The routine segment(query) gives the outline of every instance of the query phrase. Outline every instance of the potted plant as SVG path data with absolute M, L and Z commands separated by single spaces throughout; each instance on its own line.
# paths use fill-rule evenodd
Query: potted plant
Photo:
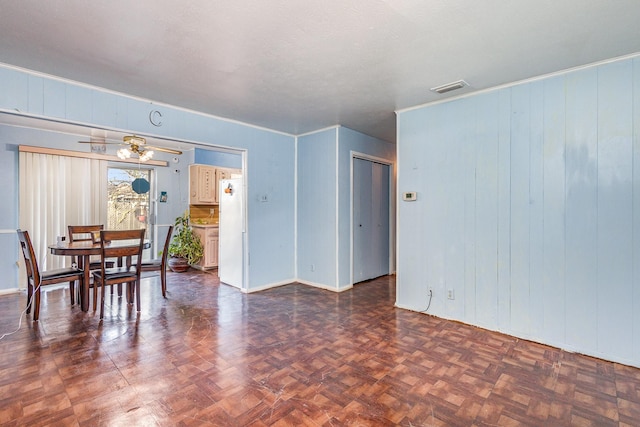
M 203 257 L 203 246 L 199 238 L 194 232 L 190 224 L 190 218 L 187 210 L 185 213 L 175 219 L 175 229 L 173 237 L 168 248 L 168 263 L 171 270 L 175 272 L 183 272 L 189 269 L 189 266 L 198 262 Z

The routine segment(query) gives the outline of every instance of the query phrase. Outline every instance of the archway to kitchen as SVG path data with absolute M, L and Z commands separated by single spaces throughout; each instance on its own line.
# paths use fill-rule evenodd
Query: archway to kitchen
M 203 242 L 204 256 L 195 267 L 204 270 L 216 270 L 221 282 L 241 289 L 245 288 L 245 264 L 244 249 L 246 245 L 246 208 L 245 151 L 236 150 L 195 147 L 193 164 L 189 166 L 189 211 L 193 229 Z

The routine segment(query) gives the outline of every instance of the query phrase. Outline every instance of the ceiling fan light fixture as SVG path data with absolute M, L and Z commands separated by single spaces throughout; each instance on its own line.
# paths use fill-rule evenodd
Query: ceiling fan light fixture
M 145 162 L 149 160 L 153 157 L 154 152 L 151 150 L 146 150 L 148 151 L 144 151 L 140 154 L 140 158 L 139 156 L 140 161 Z
M 116 154 L 120 159 L 125 160 L 131 157 L 132 154 L 130 150 L 126 148 L 120 148 L 122 149 L 118 149 Z
M 113 142 L 109 142 L 105 139 L 98 145 L 92 136 L 91 141 L 77 141 L 80 143 L 84 143 L 91 144 L 92 151 L 101 154 L 105 154 L 106 150 L 106 144 L 110 144 L 127 145 L 127 147 L 121 148 L 116 151 L 117 157 L 123 160 L 129 159 L 134 156 L 137 156 L 139 161 L 143 162 L 151 160 L 155 151 L 177 155 L 184 154 L 181 150 L 163 147 L 159 147 L 148 145 L 145 138 L 135 135 L 125 135 L 122 139 L 124 143 Z
M 442 94 L 469 86 L 467 82 L 463 80 L 460 80 L 431 88 L 430 90 L 437 93 Z

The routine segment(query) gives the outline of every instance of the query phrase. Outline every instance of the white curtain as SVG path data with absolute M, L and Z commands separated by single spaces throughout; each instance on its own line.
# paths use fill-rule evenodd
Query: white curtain
M 50 255 L 48 245 L 55 243 L 58 236 L 67 236 L 67 225 L 105 224 L 107 205 L 107 161 L 62 156 L 20 152 L 19 159 L 19 220 L 20 228 L 29 232 L 41 271 L 62 267 L 70 263 L 69 257 Z M 24 266 L 21 266 L 19 285 L 25 286 Z

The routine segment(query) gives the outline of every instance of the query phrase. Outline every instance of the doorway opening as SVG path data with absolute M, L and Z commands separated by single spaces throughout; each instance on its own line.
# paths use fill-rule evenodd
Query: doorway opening
M 247 151 L 243 150 L 217 147 L 210 147 L 204 148 L 196 147 L 194 151 L 194 168 L 204 166 L 204 170 L 212 170 L 214 186 L 217 194 L 213 205 L 208 204 L 203 206 L 199 205 L 197 200 L 190 200 L 189 209 L 192 221 L 198 223 L 198 216 L 204 212 L 204 216 L 209 216 L 208 212 L 213 213 L 214 223 L 217 223 L 215 235 L 215 255 L 209 256 L 206 251 L 212 246 L 208 244 L 215 234 L 210 230 L 201 232 L 207 236 L 211 233 L 211 239 L 205 238 L 205 257 L 212 261 L 215 257 L 215 262 L 204 262 L 210 265 L 215 264 L 216 272 L 221 282 L 238 288 L 244 291 L 247 287 L 248 277 L 248 257 L 246 253 L 248 248 L 247 223 L 246 175 L 247 171 Z M 211 218 L 203 218 L 203 224 L 208 224 Z M 192 184 L 197 184 L 201 180 L 193 181 L 189 178 Z M 199 225 L 195 227 L 207 227 L 207 225 Z
M 392 217 L 392 164 L 385 160 L 363 155 L 352 154 L 352 209 L 351 258 L 351 283 L 354 284 L 385 275 L 390 274 L 392 270 L 393 251 Z

